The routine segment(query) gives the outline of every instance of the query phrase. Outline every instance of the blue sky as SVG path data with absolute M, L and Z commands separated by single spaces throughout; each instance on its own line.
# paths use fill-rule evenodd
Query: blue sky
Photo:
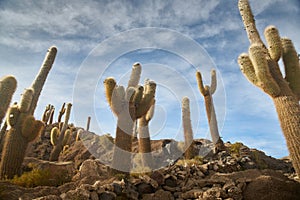
M 143 68 L 141 85 L 146 77 L 155 80 L 158 85 L 156 98 L 157 102 L 155 114 L 150 126 L 150 131 L 154 139 L 167 138 L 182 139 L 181 114 L 180 106 L 182 97 L 187 95 L 191 100 L 192 120 L 195 138 L 209 138 L 203 98 L 196 87 L 195 70 L 202 70 L 206 85 L 210 83 L 209 71 L 213 68 L 217 68 L 218 86 L 214 99 L 221 135 L 225 141 L 242 142 L 250 147 L 259 149 L 275 157 L 282 157 L 288 154 L 284 138 L 280 129 L 276 113 L 271 99 L 259 89 L 249 83 L 241 73 L 237 64 L 237 58 L 240 53 L 247 51 L 249 43 L 238 10 L 236 1 L 225 0 L 198 0 L 182 1 L 178 0 L 136 1 L 78 1 L 29 1 L 0 1 L 0 76 L 11 74 L 18 79 L 18 89 L 14 96 L 14 101 L 18 101 L 24 88 L 29 87 L 39 69 L 47 49 L 52 45 L 57 46 L 58 52 L 55 63 L 49 75 L 34 116 L 40 118 L 45 106 L 49 103 L 55 105 L 57 112 L 63 102 L 73 102 L 72 121 L 75 125 L 84 127 L 88 116 L 92 116 L 91 130 L 99 134 L 108 133 L 114 134 L 116 119 L 111 112 L 105 100 L 102 82 L 108 76 L 114 76 L 119 83 L 126 86 L 132 63 L 140 62 Z M 296 0 L 249 0 L 257 22 L 258 30 L 262 33 L 265 27 L 271 24 L 278 27 L 281 35 L 292 39 L 298 52 L 300 48 L 300 2 Z

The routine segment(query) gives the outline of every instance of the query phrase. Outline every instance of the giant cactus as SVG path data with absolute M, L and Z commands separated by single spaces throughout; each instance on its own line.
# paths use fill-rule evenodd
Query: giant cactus
M 7 123 L 10 127 L 10 129 L 6 135 L 3 149 L 1 162 L 0 169 L 0 179 L 13 178 L 14 175 L 19 175 L 20 171 L 21 165 L 23 161 L 28 143 L 36 138 L 42 130 L 45 124 L 41 121 L 35 120 L 33 116 L 29 112 L 30 104 L 31 104 L 34 92 L 33 89 L 30 88 L 25 90 L 23 94 L 19 105 L 16 104 L 9 108 L 7 119 Z
M 127 90 L 122 86 L 118 86 L 113 78 L 109 78 L 105 79 L 104 83 L 106 94 L 106 98 L 113 112 L 118 118 L 117 122 L 117 126 L 115 142 L 115 146 L 113 155 L 112 168 L 112 173 L 123 172 L 129 172 L 131 163 L 130 154 L 132 146 L 132 135 L 134 123 L 136 120 L 146 114 L 153 103 L 155 94 L 156 84 L 151 81 L 146 85 L 146 88 L 137 85 L 139 81 L 141 72 L 141 66 L 138 62 L 133 65 L 132 71 L 128 85 Z
M 184 146 L 185 152 L 185 157 L 186 159 L 190 159 L 194 158 L 195 154 L 195 150 L 193 142 L 193 133 L 190 115 L 190 101 L 188 97 L 184 97 L 182 100 L 182 119 L 184 134 L 184 140 L 185 148 Z
M 50 47 L 46 55 L 43 63 L 37 76 L 33 82 L 31 88 L 26 89 L 22 96 L 19 104 L 16 104 L 9 108 L 8 114 L 6 120 L 10 128 L 4 139 L 4 143 L 1 162 L 0 167 L 0 179 L 9 178 L 13 178 L 14 175 L 20 174 L 21 165 L 23 161 L 28 143 L 36 138 L 44 127 L 44 123 L 40 121 L 34 120 L 33 114 L 35 109 L 42 89 L 48 74 L 53 64 L 57 51 L 56 47 Z
M 66 144 L 68 143 L 71 133 L 70 129 L 68 129 L 68 124 L 70 116 L 72 104 L 70 103 L 67 104 L 67 105 L 65 118 L 63 124 L 64 125 L 60 125 L 60 128 L 54 127 L 51 131 L 51 142 L 54 147 L 51 152 L 50 157 L 50 161 L 57 161 L 61 152 Z
M 204 96 L 206 111 L 209 126 L 212 140 L 215 146 L 216 152 L 217 152 L 224 149 L 224 145 L 222 140 L 219 134 L 217 120 L 213 102 L 213 100 L 212 96 L 216 90 L 217 84 L 216 75 L 216 71 L 212 69 L 211 74 L 211 85 L 209 86 L 207 85 L 204 87 L 201 74 L 200 71 L 197 71 L 196 76 L 198 84 L 199 89 L 202 95 Z
M 300 96 L 300 66 L 297 53 L 290 39 L 284 38 L 280 38 L 278 31 L 274 26 L 270 26 L 265 29 L 265 36 L 268 46 L 268 48 L 264 45 L 256 28 L 255 22 L 248 0 L 239 0 L 238 5 L 242 18 L 250 43 L 249 54 L 244 53 L 239 56 L 238 60 L 241 70 L 249 81 L 260 88 L 272 98 L 276 109 L 283 133 L 286 139 L 287 145 L 293 165 L 299 177 L 300 175 L 300 150 L 299 146 L 300 142 L 300 108 L 299 104 Z M 286 76 L 284 78 L 280 70 L 278 61 L 282 57 Z

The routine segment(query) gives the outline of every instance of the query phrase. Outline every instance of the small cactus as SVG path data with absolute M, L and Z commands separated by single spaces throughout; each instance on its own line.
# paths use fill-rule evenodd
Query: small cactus
M 104 85 L 106 94 L 106 98 L 110 106 L 112 111 L 118 118 L 114 152 L 113 156 L 112 173 L 130 172 L 131 161 L 130 154 L 132 146 L 132 139 L 134 123 L 137 119 L 141 117 L 147 113 L 154 101 L 156 85 L 153 81 L 149 82 L 146 87 L 148 89 L 144 91 L 144 87 L 138 85 L 140 78 L 141 70 L 141 66 L 139 63 L 135 63 L 132 68 L 131 76 L 126 89 L 122 86 L 118 86 L 113 78 L 109 77 L 104 81 Z
M 65 145 L 67 145 L 71 135 L 71 131 L 72 130 L 68 129 L 68 124 L 70 116 L 72 104 L 70 103 L 67 104 L 65 119 L 63 124 L 60 128 L 54 127 L 51 131 L 51 143 L 54 147 L 51 152 L 50 157 L 50 161 L 57 161 L 60 154 L 63 150 Z
M 298 55 L 291 40 L 287 38 L 281 38 L 277 29 L 273 26 L 268 26 L 265 30 L 264 34 L 268 45 L 268 49 L 261 39 L 259 33 L 256 28 L 255 22 L 248 0 L 239 0 L 238 5 L 240 12 L 250 43 L 248 54 L 244 53 L 239 56 L 238 60 L 241 70 L 247 79 L 266 93 L 273 99 L 283 133 L 286 139 L 287 145 L 293 165 L 298 176 L 300 176 L 300 150 L 299 146 L 300 142 L 300 107 L 299 103 L 300 97 L 300 67 Z M 285 71 L 285 79 L 282 74 L 278 62 L 281 57 L 282 59 Z
M 190 115 L 190 102 L 188 97 L 184 97 L 182 100 L 182 120 L 184 133 L 184 137 L 185 143 L 184 141 L 185 147 L 184 146 L 185 151 L 185 159 L 190 159 L 194 158 L 195 154 L 195 150 L 193 140 L 193 133 Z
M 46 125 L 54 123 L 53 122 L 54 113 L 55 109 L 54 106 L 50 104 L 48 104 L 45 109 L 42 117 L 42 120 Z
M 216 90 L 217 84 L 216 75 L 216 71 L 212 69 L 211 74 L 211 85 L 209 86 L 207 85 L 204 87 L 201 74 L 200 71 L 197 71 L 196 76 L 198 84 L 199 89 L 202 95 L 204 96 L 206 111 L 209 126 L 212 140 L 215 146 L 216 150 L 216 152 L 223 150 L 225 148 L 222 140 L 219 134 L 218 128 L 216 115 L 214 107 L 213 100 L 212 96 Z

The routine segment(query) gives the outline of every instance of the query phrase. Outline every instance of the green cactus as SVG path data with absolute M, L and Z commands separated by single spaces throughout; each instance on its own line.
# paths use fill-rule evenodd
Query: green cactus
M 185 154 L 185 159 L 190 159 L 194 158 L 195 154 L 195 150 L 193 140 L 193 133 L 190 115 L 190 101 L 188 97 L 184 97 L 182 100 L 182 120 L 184 133 L 184 137 L 185 143 L 184 141 L 185 148 L 184 146 Z
M 63 125 L 59 128 L 55 127 L 51 130 L 51 142 L 54 147 L 53 148 L 50 155 L 50 161 L 58 161 L 59 156 L 62 151 L 66 145 L 67 145 L 70 138 L 71 132 L 70 128 L 69 130 L 68 128 L 68 124 L 70 116 L 72 104 L 70 103 L 68 103 L 66 109 L 66 113 Z
M 20 175 L 21 171 L 21 165 L 23 161 L 28 143 L 34 140 L 40 133 L 44 127 L 44 123 L 35 119 L 29 112 L 29 106 L 31 102 L 34 92 L 32 88 L 26 89 L 22 96 L 21 101 L 19 105 L 15 104 L 8 110 L 7 123 L 10 127 L 8 132 L 5 137 L 5 141 L 3 149 L 1 162 L 0 167 L 0 178 L 3 179 L 7 178 L 11 179 L 16 175 Z
M 113 78 L 109 77 L 104 81 L 104 85 L 106 93 L 106 98 L 110 106 L 112 111 L 118 118 L 115 143 L 116 145 L 114 149 L 112 168 L 111 173 L 117 173 L 124 172 L 126 173 L 130 171 L 131 160 L 130 155 L 131 150 L 132 146 L 132 137 L 134 122 L 139 118 L 147 113 L 153 103 L 155 94 L 156 84 L 150 81 L 146 87 L 149 88 L 148 91 L 144 91 L 143 87 L 137 85 L 139 81 L 141 72 L 141 66 L 138 62 L 133 65 L 132 71 L 128 85 L 127 90 L 122 86 L 118 86 Z
M 22 96 L 19 104 L 15 104 L 9 108 L 7 115 L 6 123 L 10 126 L 10 128 L 4 139 L 4 143 L 1 162 L 0 165 L 0 179 L 10 178 L 21 173 L 21 165 L 24 159 L 25 154 L 28 143 L 36 138 L 40 134 L 44 127 L 44 123 L 40 121 L 34 120 L 33 114 L 35 109 L 42 89 L 48 74 L 53 64 L 57 51 L 56 47 L 50 47 L 43 63 L 37 76 L 29 89 L 26 89 Z
M 2 121 L 10 104 L 12 97 L 15 91 L 17 86 L 17 82 L 14 76 L 5 76 L 0 79 L 0 126 L 1 128 Z
M 255 85 L 260 88 L 272 98 L 277 111 L 278 116 L 283 133 L 286 139 L 287 145 L 293 165 L 298 176 L 300 176 L 300 150 L 299 146 L 300 142 L 300 107 L 299 103 L 300 97 L 300 67 L 298 55 L 291 40 L 286 38 L 280 38 L 278 31 L 274 26 L 267 27 L 264 33 L 268 45 L 268 49 L 261 39 L 259 33 L 256 28 L 255 22 L 248 0 L 239 0 L 238 5 L 247 34 L 250 42 L 249 55 L 244 53 L 239 56 L 238 60 L 241 70 L 248 80 Z M 284 78 L 280 70 L 278 61 L 282 57 L 286 76 Z
M 218 152 L 225 149 L 224 144 L 219 134 L 218 128 L 216 115 L 214 107 L 213 100 L 212 96 L 216 90 L 217 84 L 216 75 L 216 71 L 212 69 L 211 74 L 211 85 L 209 86 L 207 85 L 204 87 L 201 74 L 200 71 L 196 71 L 196 76 L 198 84 L 199 89 L 201 93 L 204 97 L 206 110 L 207 117 L 211 135 L 212 141 L 214 143 L 216 152 Z

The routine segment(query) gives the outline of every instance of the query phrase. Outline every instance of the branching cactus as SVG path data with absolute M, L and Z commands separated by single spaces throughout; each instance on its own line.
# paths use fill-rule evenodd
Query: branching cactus
M 63 104 L 60 111 L 59 112 L 58 119 L 58 123 L 61 123 L 61 120 L 66 111 L 65 104 L 64 102 Z
M 6 76 L 0 79 L 0 126 L 1 128 L 2 121 L 5 116 L 6 112 L 9 107 L 12 97 L 15 91 L 17 86 L 17 82 L 14 76 Z
M 190 101 L 188 97 L 184 97 L 182 101 L 182 119 L 184 134 L 184 140 L 185 148 L 184 146 L 185 152 L 185 159 L 190 159 L 194 158 L 195 154 L 195 150 L 193 142 L 193 133 L 190 115 Z
M 0 167 L 0 179 L 10 178 L 21 173 L 21 165 L 24 159 L 25 153 L 29 142 L 34 140 L 40 133 L 44 128 L 44 123 L 41 121 L 35 120 L 33 116 L 39 97 L 48 74 L 54 62 L 57 51 L 56 47 L 52 46 L 48 50 L 43 63 L 37 76 L 33 82 L 30 88 L 26 89 L 22 96 L 19 104 L 15 104 L 9 108 L 7 115 L 6 122 L 10 128 L 4 139 L 4 143 L 1 162 Z
M 139 63 L 135 63 L 133 66 L 130 78 L 127 89 L 122 86 L 118 86 L 113 78 L 109 77 L 110 78 L 105 79 L 104 83 L 106 94 L 106 98 L 113 112 L 118 118 L 117 122 L 117 126 L 115 142 L 115 146 L 113 155 L 112 168 L 112 173 L 124 172 L 126 173 L 130 171 L 131 161 L 132 136 L 134 123 L 137 119 L 141 117 L 147 113 L 154 101 L 156 85 L 153 81 L 149 81 L 144 91 L 144 86 L 137 86 L 140 79 L 141 70 L 141 66 Z
M 48 124 L 52 124 L 53 122 L 54 113 L 55 109 L 53 105 L 49 104 L 46 107 L 42 117 L 42 121 L 47 125 Z
M 70 116 L 72 104 L 70 103 L 68 103 L 66 109 L 66 113 L 63 125 L 59 128 L 55 127 L 51 130 L 51 142 L 54 147 L 51 152 L 50 157 L 50 161 L 58 161 L 59 156 L 63 149 L 65 145 L 67 145 L 71 135 L 71 131 L 72 130 L 68 129 L 68 124 Z
M 239 56 L 238 60 L 241 70 L 249 81 L 260 88 L 272 98 L 276 108 L 283 133 L 286 139 L 288 149 L 290 153 L 290 157 L 296 172 L 300 177 L 300 108 L 299 104 L 300 96 L 300 69 L 298 56 L 291 40 L 287 38 L 281 38 L 278 31 L 273 25 L 266 28 L 264 33 L 268 46 L 268 48 L 264 45 L 256 28 L 255 22 L 248 0 L 239 0 L 238 6 L 250 43 L 249 54 L 244 53 Z M 284 79 L 279 67 L 278 60 L 282 57 L 286 76 Z
M 2 180 L 6 178 L 11 179 L 16 175 L 20 175 L 21 165 L 23 161 L 28 143 L 34 140 L 40 133 L 44 127 L 44 123 L 35 119 L 29 112 L 29 110 L 33 97 L 34 93 L 33 89 L 30 88 L 25 90 L 23 94 L 19 105 L 15 104 L 9 108 L 7 118 L 7 124 L 11 127 L 6 135 L 3 149 L 1 162 L 0 167 L 0 175 Z
M 213 102 L 213 100 L 212 96 L 216 90 L 217 84 L 216 75 L 216 71 L 212 69 L 211 74 L 211 84 L 210 86 L 206 85 L 205 86 L 203 85 L 202 76 L 200 72 L 201 71 L 197 71 L 196 76 L 198 84 L 199 89 L 201 93 L 204 97 L 206 110 L 207 117 L 211 135 L 212 141 L 214 143 L 216 151 L 217 152 L 224 149 L 225 148 L 222 140 L 219 134 L 217 120 Z
M 153 104 L 145 115 L 142 116 L 138 121 L 139 127 L 138 125 L 139 143 L 139 153 L 141 153 L 141 155 L 142 163 L 143 167 L 148 167 L 152 168 L 153 166 L 153 160 L 151 152 L 151 143 L 149 129 L 149 123 L 152 118 L 153 118 L 155 107 L 155 101 Z

